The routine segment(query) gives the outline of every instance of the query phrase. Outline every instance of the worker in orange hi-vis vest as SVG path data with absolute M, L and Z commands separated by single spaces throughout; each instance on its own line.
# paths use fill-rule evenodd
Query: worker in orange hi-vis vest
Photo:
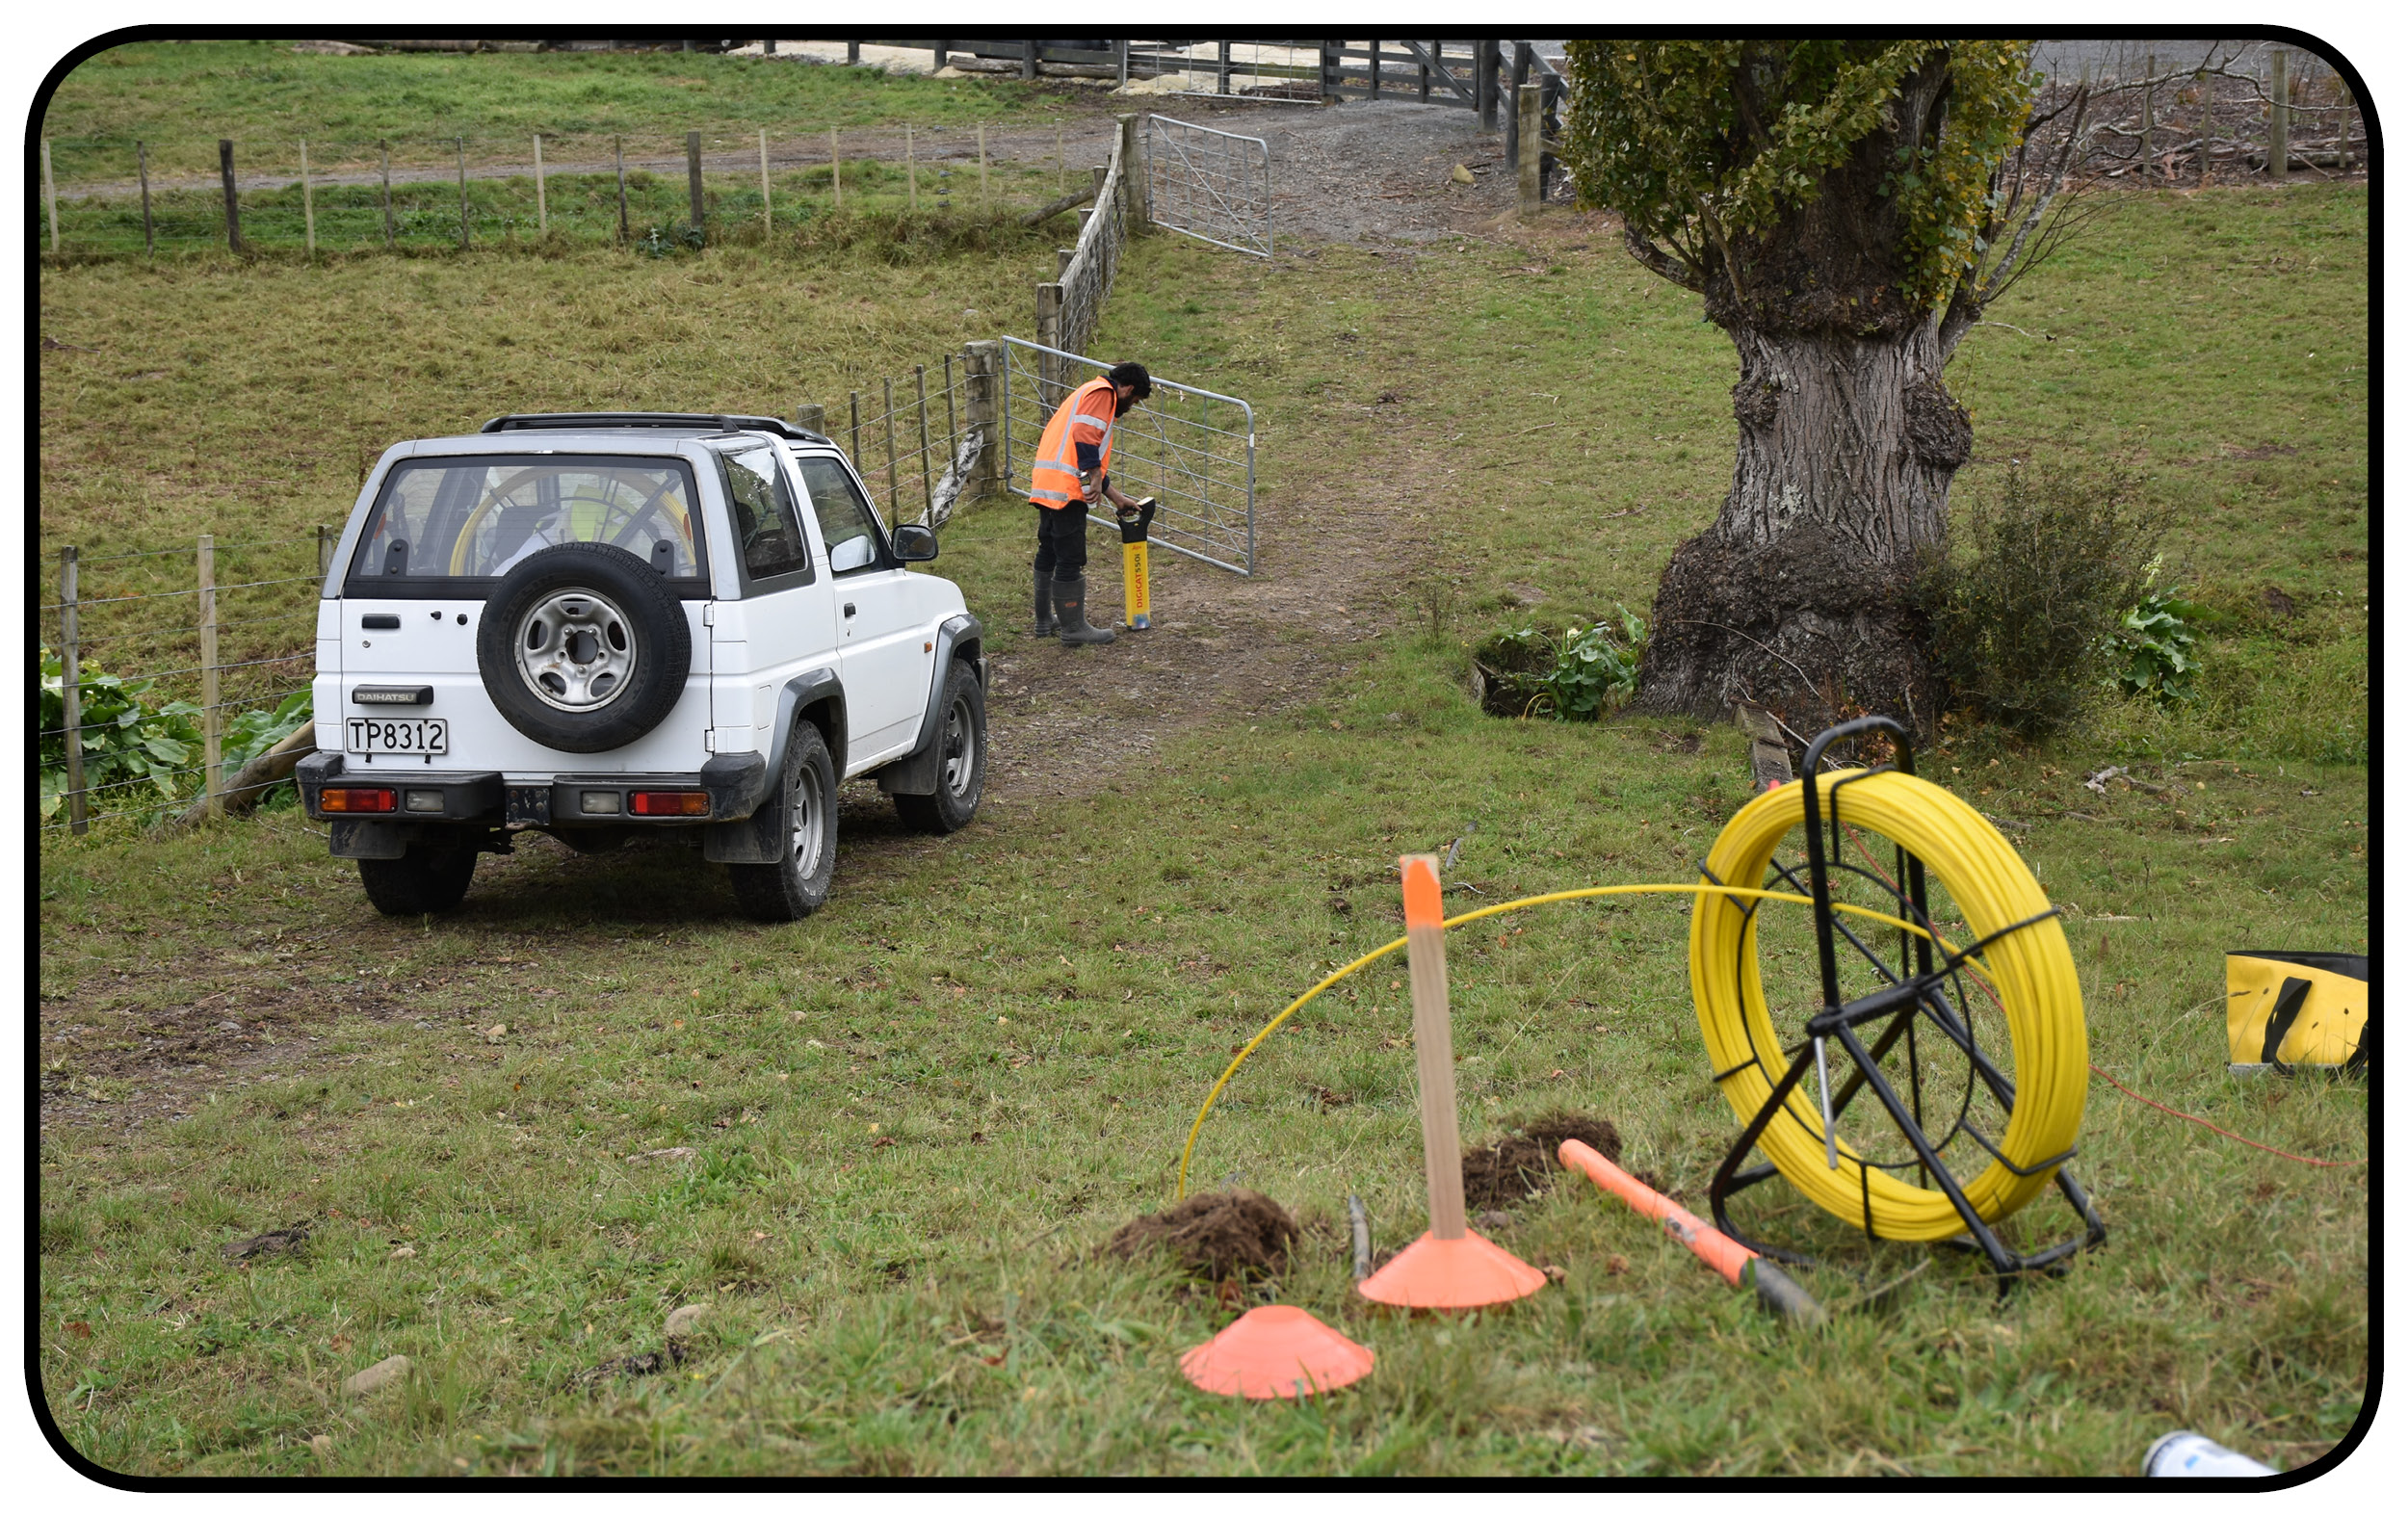
M 1108 499 L 1121 516 L 1131 515 L 1140 508 L 1113 487 L 1109 477 L 1114 421 L 1130 407 L 1151 396 L 1151 379 L 1142 364 L 1125 361 L 1081 385 L 1059 407 L 1039 439 L 1029 497 L 1039 514 L 1034 566 L 1035 637 L 1057 636 L 1071 646 L 1113 642 L 1113 631 L 1090 625 L 1084 615 L 1088 508 Z

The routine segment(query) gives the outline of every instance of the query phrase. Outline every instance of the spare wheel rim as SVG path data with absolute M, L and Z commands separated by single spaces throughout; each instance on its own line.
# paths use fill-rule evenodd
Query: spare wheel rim
M 632 625 L 622 609 L 609 598 L 580 588 L 549 592 L 525 613 L 514 631 L 513 649 L 518 671 L 530 692 L 551 708 L 574 714 L 594 712 L 611 704 L 628 689 L 638 663 L 638 647 Z

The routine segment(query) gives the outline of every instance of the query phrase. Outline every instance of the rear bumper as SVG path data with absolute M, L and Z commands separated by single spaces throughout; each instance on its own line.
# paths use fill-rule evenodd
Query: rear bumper
M 557 774 L 549 782 L 507 783 L 500 772 L 368 771 L 346 772 L 345 754 L 322 751 L 301 760 L 294 773 L 306 814 L 312 819 L 350 824 L 663 826 L 739 820 L 750 816 L 767 791 L 767 766 L 761 754 L 734 754 L 716 756 L 695 772 Z M 702 790 L 709 807 L 703 814 L 655 817 L 633 814 L 628 797 L 641 790 Z M 391 812 L 327 814 L 322 805 L 325 789 L 357 785 L 394 791 L 394 808 Z

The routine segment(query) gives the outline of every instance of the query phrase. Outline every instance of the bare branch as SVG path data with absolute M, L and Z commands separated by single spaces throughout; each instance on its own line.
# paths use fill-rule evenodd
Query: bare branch
M 1703 272 L 1688 259 L 1660 246 L 1626 223 L 1624 230 L 1625 246 L 1632 256 L 1658 275 L 1686 289 L 1702 294 L 1705 282 Z

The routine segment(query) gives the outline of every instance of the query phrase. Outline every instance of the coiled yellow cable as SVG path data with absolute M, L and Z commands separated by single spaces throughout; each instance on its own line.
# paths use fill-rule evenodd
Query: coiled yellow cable
M 2086 1045 L 2078 981 L 2060 925 L 2053 917 L 2007 934 L 1966 964 L 1989 980 L 2006 1007 L 2018 1100 L 1999 1147 L 2022 1169 L 2072 1147 L 2086 1093 Z M 1847 820 L 1902 845 L 1922 859 L 1965 913 L 1975 940 L 2047 911 L 2050 904 L 2022 860 L 1989 824 L 1950 793 L 1911 776 L 1887 772 L 1851 781 L 1845 792 Z M 1756 912 L 1718 908 L 1745 901 L 1812 904 L 1803 894 L 1704 880 L 1694 884 L 1648 883 L 1573 889 L 1504 902 L 1447 919 L 1447 929 L 1542 904 L 1625 895 L 1691 894 L 1691 980 L 1709 1053 L 1717 1071 L 1747 1062 L 1761 1047 L 1786 1067 L 1765 1001 L 1755 951 Z M 1819 1112 L 1811 1090 L 1801 1089 L 1759 1143 L 1783 1175 L 1818 1204 L 1859 1226 L 1865 1209 L 1856 1157 L 1843 1141 L 1839 1170 L 1826 1169 Z M 1788 785 L 1757 797 L 1725 825 L 1707 863 L 1716 880 L 1763 878 L 1778 842 L 1798 821 L 1800 792 Z M 1887 1239 L 1931 1241 L 1963 1228 L 1944 1193 L 1905 1185 L 1874 1167 L 1867 1177 L 1876 1230 Z M 1293 1001 L 1239 1050 L 1209 1091 L 1190 1129 L 1179 1162 L 1175 1196 L 1182 1198 L 1196 1141 L 1210 1112 L 1236 1072 L 1274 1031 L 1325 990 L 1406 945 L 1400 936 L 1335 970 Z M 1996 1163 L 1966 1190 L 1978 1214 L 1991 1222 L 2017 1209 L 2051 1182 L 2053 1170 L 2022 1178 Z M 1723 1080 L 1724 1093 L 1744 1122 L 1769 1097 L 1773 1077 L 1751 1064 Z M 1929 938 L 1944 955 L 1958 952 L 1947 939 L 1889 914 L 1835 900 L 1833 909 Z M 1829 817 L 1832 789 L 1818 790 L 1822 816 Z
M 2060 923 L 2051 916 L 2006 934 L 1985 947 L 1978 965 L 2004 1007 L 2017 1099 L 1997 1146 L 2017 1167 L 2029 1168 L 2073 1147 L 2087 1092 L 2087 1051 L 2079 981 Z M 1901 845 L 1938 879 L 1963 913 L 1974 941 L 2051 910 L 2037 880 L 2004 838 L 1970 805 L 1940 786 L 1896 772 L 1875 772 L 1834 789 L 1847 772 L 1826 775 L 1818 787 L 1819 811 L 1827 820 L 1837 793 L 1847 822 Z M 1691 920 L 1689 969 L 1701 1028 L 1715 1071 L 1732 1071 L 1721 1083 L 1726 1099 L 1744 1122 L 1760 1110 L 1788 1060 L 1768 1014 L 1756 953 L 1754 913 L 1701 904 Z M 1810 1076 L 1761 1137 L 1758 1146 L 1797 1190 L 1838 1217 L 1861 1227 L 1869 1194 L 1874 1228 L 1886 1240 L 1931 1241 L 1960 1233 L 1964 1224 L 1943 1192 L 1907 1184 L 1879 1168 L 1865 1168 L 1844 1141 L 1837 1170 L 1828 1167 L 1819 1110 Z M 1780 840 L 1800 822 L 1800 792 L 1787 785 L 1758 796 L 1726 824 L 1706 863 L 1714 878 L 1763 878 Z M 1963 1189 L 1977 1214 L 1990 1222 L 2014 1212 L 2053 1182 L 2054 1168 L 2022 1177 L 1996 1161 Z

